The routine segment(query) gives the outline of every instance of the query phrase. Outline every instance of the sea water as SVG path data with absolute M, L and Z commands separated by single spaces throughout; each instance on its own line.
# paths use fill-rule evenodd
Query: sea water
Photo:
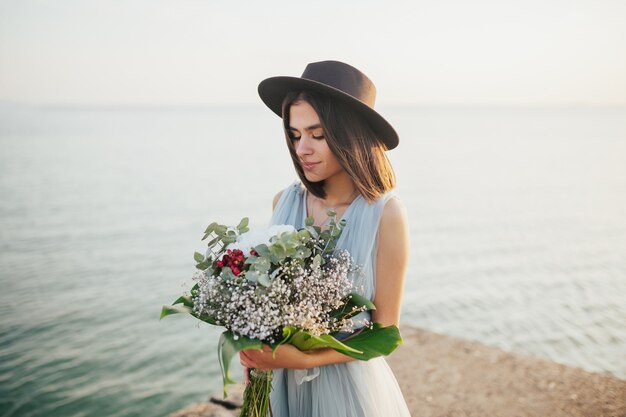
M 212 221 L 233 225 L 247 215 L 253 228 L 268 224 L 273 195 L 296 179 L 284 141 L 280 119 L 262 106 L 219 108 L 88 108 L 16 106 L 4 103 L 0 108 L 0 410 L 1 416 L 162 416 L 222 389 L 215 347 L 220 331 L 184 315 L 159 320 L 160 309 L 192 285 L 193 253 L 207 248 L 201 237 L 205 227 Z M 401 134 L 400 147 L 388 153 L 398 176 L 397 194 L 408 208 L 411 248 L 401 322 L 626 379 L 626 109 L 452 108 L 389 107 L 379 109 Z

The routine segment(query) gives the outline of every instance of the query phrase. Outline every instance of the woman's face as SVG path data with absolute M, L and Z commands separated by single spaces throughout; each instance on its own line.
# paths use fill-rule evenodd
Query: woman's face
M 297 155 L 306 177 L 310 182 L 319 182 L 340 174 L 344 173 L 343 169 L 327 144 L 319 118 L 312 106 L 307 101 L 299 101 L 292 104 L 289 111 L 290 128 L 288 133 L 291 138 Z

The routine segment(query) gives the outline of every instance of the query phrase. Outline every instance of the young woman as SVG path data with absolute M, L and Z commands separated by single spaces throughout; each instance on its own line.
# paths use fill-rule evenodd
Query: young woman
M 286 140 L 296 171 L 301 178 L 276 195 L 273 202 L 272 224 L 291 224 L 298 228 L 303 227 L 305 217 L 313 217 L 315 225 L 326 229 L 327 209 L 334 208 L 338 219 L 346 219 L 347 224 L 337 244 L 338 248 L 347 249 L 362 268 L 362 292 L 378 306 L 371 317 L 360 317 L 387 325 L 399 324 L 400 309 L 409 248 L 406 213 L 402 203 L 390 193 L 395 185 L 395 174 L 384 152 L 398 145 L 398 137 L 392 126 L 374 110 L 375 88 L 371 80 L 356 68 L 338 61 L 324 61 L 309 64 L 301 77 L 273 77 L 260 82 L 258 92 L 265 104 L 283 119 Z M 330 349 L 303 352 L 290 345 L 282 345 L 274 356 L 267 346 L 264 351 L 247 350 L 240 353 L 240 362 L 247 368 L 274 369 L 273 390 L 269 399 L 274 417 L 390 417 L 410 415 L 396 380 L 383 357 L 361 362 Z

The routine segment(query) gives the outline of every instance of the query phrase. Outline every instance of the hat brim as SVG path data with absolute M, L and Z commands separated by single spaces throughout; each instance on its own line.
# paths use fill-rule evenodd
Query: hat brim
M 276 114 L 282 118 L 282 111 L 281 107 L 283 99 L 289 91 L 308 90 L 318 91 L 329 95 L 334 98 L 346 101 L 352 105 L 359 113 L 361 113 L 388 149 L 393 149 L 398 145 L 399 141 L 398 135 L 393 127 L 381 115 L 368 105 L 360 100 L 340 90 L 328 85 L 312 80 L 304 78 L 285 76 L 277 76 L 268 78 L 260 82 L 258 86 L 258 93 L 263 102 Z

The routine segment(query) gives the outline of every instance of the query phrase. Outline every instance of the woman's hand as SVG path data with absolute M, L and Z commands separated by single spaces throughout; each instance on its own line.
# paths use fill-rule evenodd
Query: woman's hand
M 268 369 L 284 368 L 295 369 L 305 369 L 311 367 L 309 363 L 310 355 L 302 351 L 291 345 L 280 345 L 276 351 L 275 356 L 270 346 L 264 345 L 262 351 L 254 349 L 244 350 L 240 352 L 240 362 L 245 368 Z

